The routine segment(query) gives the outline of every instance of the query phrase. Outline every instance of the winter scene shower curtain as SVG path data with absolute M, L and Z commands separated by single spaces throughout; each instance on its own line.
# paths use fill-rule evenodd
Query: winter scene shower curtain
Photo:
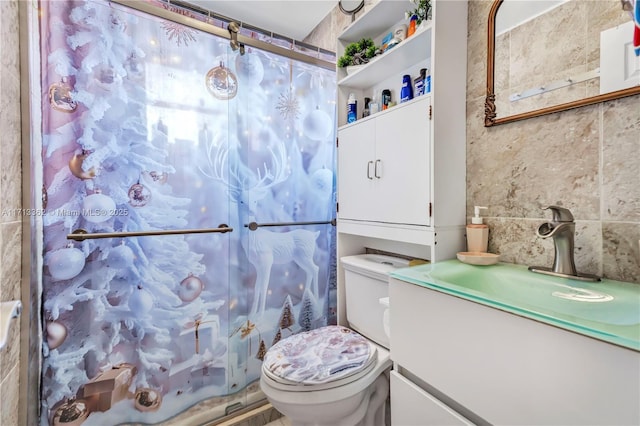
M 42 214 L 44 253 L 42 277 L 43 355 L 41 397 L 41 425 L 80 425 L 165 422 L 206 401 L 219 408 L 213 416 L 220 417 L 233 406 L 246 406 L 258 392 L 261 362 L 266 351 L 281 338 L 335 322 L 335 228 L 329 223 L 335 216 L 335 72 L 247 46 L 243 54 L 230 48 L 227 40 L 182 24 L 100 0 L 34 2 L 40 9 L 40 61 L 41 95 L 34 95 L 42 120 Z M 230 227 L 234 231 L 146 236 L 125 233 L 221 228 Z M 89 234 L 118 232 L 121 236 L 74 241 L 66 237 L 80 229 Z

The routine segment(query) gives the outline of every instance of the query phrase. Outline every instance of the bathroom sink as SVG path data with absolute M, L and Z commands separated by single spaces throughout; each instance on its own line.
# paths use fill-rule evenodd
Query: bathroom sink
M 490 306 L 633 349 L 640 350 L 640 285 L 604 279 L 600 282 L 588 282 L 536 274 L 529 271 L 526 266 L 503 263 L 489 266 L 472 266 L 453 260 L 401 269 L 391 273 L 392 277 Z

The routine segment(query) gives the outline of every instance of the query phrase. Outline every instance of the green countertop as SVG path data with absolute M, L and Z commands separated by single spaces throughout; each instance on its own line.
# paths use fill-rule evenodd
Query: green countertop
M 456 260 L 440 262 L 395 270 L 390 276 L 411 283 L 499 309 L 621 346 L 640 351 L 640 284 L 603 279 L 601 282 L 586 282 L 537 274 L 528 270 L 526 266 L 503 263 L 489 266 L 469 265 Z

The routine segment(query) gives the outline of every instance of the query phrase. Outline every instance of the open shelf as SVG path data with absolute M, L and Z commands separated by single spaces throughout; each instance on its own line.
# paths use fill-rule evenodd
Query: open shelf
M 407 10 L 411 9 L 412 4 L 407 1 L 379 1 L 369 10 L 353 22 L 343 33 L 338 36 L 338 39 L 346 41 L 357 41 L 363 38 L 374 37 L 385 31 L 389 31 L 391 26 L 395 23 L 403 19 Z
M 414 34 L 383 54 L 376 57 L 374 59 L 351 74 L 339 80 L 338 85 L 352 88 L 363 89 L 370 87 L 379 82 L 384 80 L 389 77 L 400 73 L 416 63 L 417 58 L 431 57 L 431 26 L 429 22 L 428 24 L 416 31 Z

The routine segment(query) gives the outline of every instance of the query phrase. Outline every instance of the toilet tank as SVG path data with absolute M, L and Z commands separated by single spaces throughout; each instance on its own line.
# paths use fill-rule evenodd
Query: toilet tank
M 398 268 L 409 266 L 408 260 L 385 255 L 371 254 L 341 257 L 341 261 L 345 271 L 345 280 L 346 316 L 349 327 L 373 341 L 387 348 L 389 347 L 389 337 L 384 328 L 383 319 L 386 308 L 380 304 L 380 299 L 388 297 L 388 273 Z

